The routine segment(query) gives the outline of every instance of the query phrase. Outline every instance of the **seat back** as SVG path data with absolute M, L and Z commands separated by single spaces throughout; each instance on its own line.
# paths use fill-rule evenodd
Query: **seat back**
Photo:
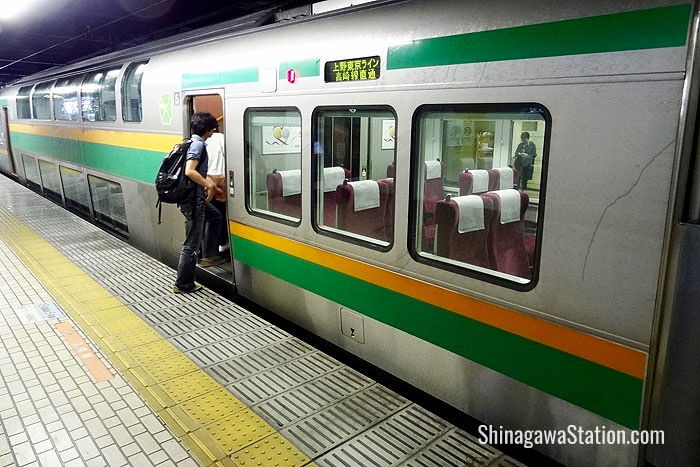
M 394 178 L 387 178 L 378 181 L 387 185 L 388 192 L 386 212 L 385 215 L 385 232 L 387 239 L 393 238 L 394 224 L 395 200 L 395 195 Z
M 460 233 L 459 231 L 460 209 L 457 202 L 453 199 L 439 201 L 436 206 L 437 235 L 435 245 L 437 255 L 484 268 L 492 268 L 488 245 L 488 230 L 491 223 L 490 218 L 494 212 L 492 199 L 482 195 L 483 208 L 472 208 L 482 210 L 484 218 L 484 229 Z
M 343 183 L 341 179 L 338 184 L 331 188 L 328 184 L 324 182 L 323 205 L 323 225 L 331 227 L 336 227 L 337 195 L 337 186 Z M 351 171 L 347 169 L 344 169 L 344 179 L 349 179 L 351 176 Z M 336 168 L 332 167 L 330 168 L 324 168 L 324 177 L 328 170 Z
M 443 179 L 444 171 L 444 165 L 441 161 L 439 164 L 439 176 L 428 178 L 427 163 L 432 161 L 426 161 L 426 167 L 424 167 L 425 174 L 424 179 L 424 196 L 423 200 L 424 212 L 424 222 L 434 223 L 434 218 L 433 220 L 437 202 L 445 198 L 444 193 Z
M 525 278 L 531 277 L 529 259 L 524 244 L 524 216 L 530 199 L 526 193 L 511 189 L 497 192 L 491 192 L 481 195 L 486 199 L 490 199 L 492 206 L 492 214 L 488 216 L 488 235 L 489 255 L 492 269 L 509 274 Z M 520 199 L 519 215 L 516 221 L 501 224 L 501 216 L 504 210 L 501 196 L 503 192 L 517 193 Z
M 271 173 L 267 174 L 266 182 L 267 190 L 268 210 L 277 213 L 297 218 L 301 218 L 301 193 L 283 196 L 283 182 L 281 174 L 275 170 Z
M 465 170 L 459 174 L 459 195 L 462 196 L 473 194 L 480 194 L 489 191 L 489 187 L 491 186 L 491 174 L 485 170 Z M 483 174 L 486 178 L 486 186 L 474 186 L 478 185 L 477 174 Z
M 362 182 L 349 182 L 338 186 L 336 191 L 337 211 L 337 228 L 346 231 L 384 241 L 388 241 L 385 222 L 389 189 L 386 183 L 382 181 L 373 182 L 378 185 L 379 193 L 379 206 L 357 211 L 355 209 L 355 192 L 353 184 Z
M 396 163 L 392 162 L 387 166 L 387 178 L 395 178 L 395 164 Z
M 488 169 L 489 177 L 489 191 L 494 191 L 513 188 L 514 185 L 517 185 L 519 178 L 519 171 L 508 167 L 501 168 Z M 507 171 L 513 174 L 508 176 L 510 183 L 501 174 L 502 171 Z

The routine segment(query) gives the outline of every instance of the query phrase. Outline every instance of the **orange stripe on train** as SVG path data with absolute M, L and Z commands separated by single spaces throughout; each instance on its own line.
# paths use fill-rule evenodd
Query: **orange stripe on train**
M 646 364 L 646 353 L 573 329 L 464 295 L 454 291 L 311 246 L 231 221 L 230 226 L 232 234 L 334 270 L 461 315 L 553 348 L 579 357 L 640 379 L 644 379 Z

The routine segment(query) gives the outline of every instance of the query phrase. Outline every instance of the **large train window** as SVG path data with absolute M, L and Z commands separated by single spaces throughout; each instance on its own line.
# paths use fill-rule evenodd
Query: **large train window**
M 143 74 L 146 68 L 147 62 L 137 62 L 129 65 L 126 70 L 122 83 L 122 108 L 123 120 L 129 122 L 142 122 L 142 95 L 141 90 Z
M 100 71 L 88 74 L 81 87 L 81 101 L 82 117 L 84 121 L 116 121 L 115 83 L 119 74 L 120 68 Z
M 17 119 L 30 119 L 31 115 L 30 94 L 33 86 L 25 86 L 20 88 L 16 97 L 17 115 Z
M 100 224 L 123 235 L 128 235 L 128 228 L 125 210 L 124 198 L 121 185 L 118 183 L 92 175 L 88 175 L 88 180 L 95 219 Z
M 298 225 L 301 218 L 301 196 L 302 184 L 301 161 L 301 113 L 295 108 L 276 109 L 247 109 L 245 113 L 245 134 L 246 206 L 250 212 L 284 222 Z
M 60 178 L 57 165 L 47 161 L 39 160 L 39 165 L 44 195 L 49 198 L 57 202 L 62 203 L 62 191 Z
M 313 176 L 312 198 L 314 207 L 313 225 L 319 232 L 363 244 L 388 249 L 393 239 L 394 217 L 394 190 L 395 136 L 396 118 L 392 109 L 387 107 L 337 107 L 316 109 L 312 121 L 313 152 L 312 156 Z
M 62 166 L 60 166 L 60 174 L 63 186 L 66 207 L 85 215 L 89 215 L 90 211 L 90 202 L 87 185 L 83 176 L 82 172 Z
M 54 82 L 47 82 L 36 85 L 31 100 L 35 119 L 50 120 L 51 118 L 51 88 Z
M 421 106 L 414 116 L 414 141 L 412 158 L 410 215 L 411 231 L 409 246 L 412 255 L 419 261 L 525 290 L 534 286 L 544 190 L 543 173 L 550 123 L 549 113 L 542 106 L 534 104 L 493 105 Z
M 60 120 L 75 121 L 79 120 L 80 110 L 79 101 L 78 97 L 79 89 L 82 80 L 82 76 L 76 76 L 78 77 L 59 79 L 53 89 L 53 99 L 54 115 L 55 119 Z

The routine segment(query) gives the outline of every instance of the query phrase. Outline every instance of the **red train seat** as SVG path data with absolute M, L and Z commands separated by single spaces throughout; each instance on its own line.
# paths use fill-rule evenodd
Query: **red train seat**
M 490 175 L 488 170 L 466 170 L 459 174 L 459 195 L 462 196 L 473 194 L 480 194 L 489 191 L 489 185 Z
M 301 218 L 301 169 L 281 171 L 274 170 L 272 173 L 267 174 L 266 183 L 267 188 L 268 210 L 277 213 L 296 218 Z
M 489 216 L 488 235 L 489 252 L 491 267 L 498 271 L 525 278 L 531 278 L 530 263 L 524 242 L 524 217 L 528 204 L 529 198 L 527 194 L 514 189 L 507 189 L 487 193 L 481 196 L 487 199 L 491 199 L 493 214 Z
M 338 186 L 336 194 L 337 206 L 337 227 L 342 230 L 384 241 L 388 240 L 385 223 L 389 189 L 385 182 L 371 180 L 348 182 Z
M 345 179 L 349 179 L 351 175 L 350 171 L 339 166 L 334 167 L 323 167 L 323 211 L 324 215 L 323 220 L 323 225 L 331 227 L 336 227 L 336 214 L 337 208 L 336 191 L 338 186 L 342 184 Z
M 437 233 L 436 244 L 436 254 L 443 257 L 485 268 L 491 268 L 491 264 L 488 243 L 488 229 L 490 225 L 490 216 L 494 216 L 493 199 L 478 195 L 466 195 L 438 202 L 436 208 Z

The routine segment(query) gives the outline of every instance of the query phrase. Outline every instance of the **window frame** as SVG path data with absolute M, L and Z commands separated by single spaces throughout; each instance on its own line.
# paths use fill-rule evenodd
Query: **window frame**
M 35 85 L 31 94 L 30 104 L 31 106 L 30 112 L 32 116 L 32 119 L 47 121 L 53 120 L 53 88 L 57 80 L 51 80 L 49 81 L 42 82 L 35 84 Z M 49 100 L 48 101 L 48 118 L 40 118 L 36 116 L 35 107 L 35 96 L 40 86 L 48 85 Z
M 150 58 L 129 63 L 124 70 L 121 76 L 121 82 L 119 87 L 120 93 L 122 121 L 126 123 L 143 123 L 143 92 L 142 88 L 143 80 L 143 76 L 145 72 L 145 67 L 150 63 Z M 138 85 L 139 93 L 139 119 L 137 120 L 127 119 L 127 115 L 131 113 L 126 111 L 129 106 L 126 100 L 128 95 L 126 91 L 130 82 L 129 78 L 133 76 L 132 70 L 134 70 L 143 65 L 144 67 L 144 71 L 141 75 Z
M 15 98 L 16 106 L 17 118 L 24 120 L 29 120 L 33 118 L 32 113 L 32 101 L 31 101 L 34 85 L 28 85 L 20 87 Z M 29 116 L 20 116 L 20 106 L 18 102 L 19 98 L 23 99 L 26 97 Z M 23 90 L 27 90 L 27 95 L 25 96 L 21 95 Z M 23 115 L 26 113 L 22 112 Z
M 62 162 L 59 166 L 59 174 L 63 191 L 64 204 L 67 209 L 78 215 L 89 219 L 93 219 L 92 206 L 92 202 L 88 183 L 85 172 L 78 166 L 70 166 Z M 80 204 L 66 193 L 66 179 L 64 176 L 64 169 L 67 171 L 75 172 L 82 181 L 84 190 L 87 199 L 86 212 L 75 206 Z
M 84 74 L 66 76 L 55 80 L 52 90 L 52 96 L 51 100 L 52 104 L 52 119 L 58 122 L 82 122 L 81 99 L 80 92 L 85 76 Z M 77 117 L 75 120 L 69 119 L 59 118 L 57 114 L 55 94 L 55 90 L 58 84 L 63 80 L 67 80 L 69 85 L 73 81 L 78 80 L 78 81 L 75 87 L 75 94 L 78 108 L 76 113 Z
M 311 224 L 313 229 L 317 234 L 336 239 L 352 244 L 382 252 L 387 252 L 392 249 L 396 241 L 395 229 L 396 223 L 396 180 L 394 176 L 394 210 L 392 222 L 394 222 L 394 231 L 387 245 L 380 244 L 378 239 L 370 240 L 365 240 L 366 237 L 336 228 L 331 229 L 327 227 L 319 225 L 318 193 L 319 176 L 319 162 L 321 158 L 313 155 L 311 161 Z M 379 104 L 375 105 L 335 105 L 314 107 L 311 118 L 311 141 L 318 141 L 318 124 L 319 114 L 323 112 L 331 113 L 353 109 L 363 112 L 379 111 L 389 113 L 393 115 L 396 129 L 398 129 L 398 114 L 393 106 L 386 104 Z M 396 167 L 398 150 L 395 142 L 393 162 Z
M 507 103 L 466 103 L 424 104 L 417 107 L 412 116 L 410 160 L 409 199 L 407 247 L 410 255 L 416 262 L 478 280 L 521 292 L 527 292 L 535 288 L 539 281 L 543 226 L 544 227 L 549 149 L 551 141 L 552 118 L 548 108 L 539 102 Z M 507 278 L 508 274 L 497 271 L 444 258 L 417 250 L 417 232 L 419 216 L 419 201 L 423 199 L 419 194 L 421 167 L 420 144 L 420 124 L 422 115 L 432 112 L 484 114 L 526 114 L 535 110 L 542 116 L 545 124 L 544 143 L 538 155 L 541 157 L 540 192 L 537 204 L 538 210 L 535 234 L 537 239 L 535 248 L 532 278 L 526 284 Z
M 250 214 L 254 216 L 263 218 L 294 227 L 299 227 L 304 217 L 304 206 L 302 201 L 300 204 L 300 216 L 298 220 L 294 220 L 291 216 L 287 216 L 267 210 L 265 211 L 251 208 L 251 147 L 248 143 L 249 125 L 249 114 L 255 112 L 288 112 L 292 111 L 298 113 L 300 125 L 302 129 L 302 135 L 301 152 L 299 156 L 299 160 L 301 173 L 301 189 L 300 196 L 303 201 L 303 191 L 305 184 L 305 174 L 303 170 L 303 150 L 304 146 L 303 135 L 303 117 L 299 108 L 294 106 L 282 106 L 278 107 L 249 107 L 245 109 L 243 116 L 244 165 L 244 189 L 245 195 L 244 203 L 246 211 Z
M 41 180 L 42 190 L 43 196 L 63 206 L 64 204 L 64 191 L 58 163 L 44 158 L 37 158 L 37 164 Z M 48 187 L 47 184 L 53 181 L 57 181 L 57 187 Z M 55 180 L 52 180 L 48 175 L 55 176 Z M 53 170 L 53 174 L 49 173 Z M 57 188 L 55 190 L 51 188 Z
M 122 185 L 122 183 L 96 175 L 88 173 L 86 178 L 87 180 L 88 190 L 92 211 L 93 219 L 96 224 L 111 232 L 116 234 L 124 238 L 129 238 L 128 221 L 126 218 L 126 202 Z M 118 185 L 121 190 L 122 198 L 124 202 L 124 209 L 125 221 L 124 225 L 125 229 L 122 229 L 116 225 L 117 223 L 114 218 L 103 213 L 96 208 L 95 198 L 93 196 L 93 188 L 90 182 L 92 178 L 104 181 L 110 184 Z M 102 217 L 111 219 L 112 223 L 109 223 L 102 219 Z
M 82 121 L 90 123 L 108 123 L 117 121 L 117 107 L 116 103 L 117 91 L 117 85 L 119 81 L 119 74 L 121 71 L 122 65 L 101 69 L 86 73 L 81 83 L 79 91 L 79 107 Z M 108 75 L 113 72 L 116 72 L 116 76 L 112 88 L 112 92 L 114 95 L 114 119 L 99 119 L 90 120 L 85 117 L 85 111 L 83 107 L 83 102 L 86 98 L 86 92 L 83 91 L 86 84 L 90 84 L 90 79 L 101 72 L 103 75 L 99 82 L 99 88 L 96 95 L 101 110 L 103 107 L 104 101 L 103 97 L 104 89 L 104 83 Z

